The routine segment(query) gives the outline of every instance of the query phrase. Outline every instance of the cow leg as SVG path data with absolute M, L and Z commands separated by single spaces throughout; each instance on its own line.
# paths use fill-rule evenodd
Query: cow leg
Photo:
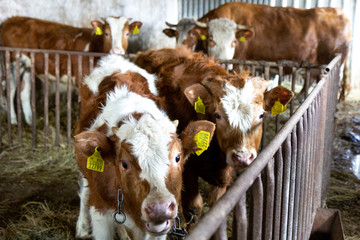
M 79 181 L 79 185 L 80 189 L 79 193 L 80 201 L 80 209 L 79 216 L 77 221 L 76 230 L 76 237 L 79 238 L 90 238 L 91 236 L 90 219 L 88 203 L 89 199 L 89 192 L 88 183 L 86 178 L 82 177 Z
M 183 212 L 185 219 L 189 224 L 197 222 L 198 218 L 201 216 L 203 205 L 203 200 L 199 190 L 198 176 L 190 171 L 186 171 L 186 167 L 183 174 L 183 183 L 184 187 L 182 193 L 182 204 Z
M 92 206 L 90 208 L 90 212 L 92 231 L 93 238 L 96 240 L 113 240 L 114 236 L 115 224 L 115 222 L 113 218 L 113 212 L 115 211 L 109 211 L 105 214 L 100 212 L 97 210 Z
M 31 80 L 30 73 L 29 71 L 25 71 L 22 78 L 23 82 L 23 87 L 21 90 L 21 95 L 20 93 L 21 99 L 21 101 L 24 114 L 26 123 L 29 125 L 32 125 L 32 118 L 31 99 Z
M 11 124 L 17 125 L 17 116 L 16 116 L 14 103 L 16 90 L 16 63 L 14 62 L 11 63 L 10 83 L 10 89 L 7 90 L 10 92 L 10 102 L 8 103 L 10 107 Z

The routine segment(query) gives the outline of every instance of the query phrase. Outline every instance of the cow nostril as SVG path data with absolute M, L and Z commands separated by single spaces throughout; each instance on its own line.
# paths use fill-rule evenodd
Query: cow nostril
M 174 211 L 176 207 L 176 204 L 172 201 L 169 206 L 169 210 L 172 211 Z
M 145 211 L 148 215 L 149 214 L 153 212 L 154 210 L 154 205 L 152 204 L 148 204 L 147 206 L 146 204 Z

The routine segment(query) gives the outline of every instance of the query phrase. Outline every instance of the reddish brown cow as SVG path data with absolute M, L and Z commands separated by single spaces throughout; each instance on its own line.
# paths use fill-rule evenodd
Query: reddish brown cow
M 8 19 L 2 24 L 1 31 L 1 35 L 2 45 L 9 47 L 76 51 L 83 51 L 124 54 L 128 46 L 128 38 L 135 28 L 140 28 L 143 24 L 137 21 L 130 24 L 130 20 L 125 17 L 107 17 L 104 23 L 97 20 L 91 22 L 92 28 L 79 28 L 54 22 L 26 17 L 13 17 Z M 22 76 L 23 87 L 21 93 L 21 98 L 25 119 L 28 124 L 32 124 L 32 114 L 30 104 L 30 74 L 29 70 L 31 63 L 28 53 L 22 53 L 20 61 L 21 61 L 20 76 Z M 11 121 L 15 125 L 17 121 L 13 104 L 16 88 L 15 53 L 11 57 L 12 74 L 11 75 L 10 99 Z M 35 70 L 37 75 L 44 74 L 44 56 L 41 54 L 35 54 Z M 60 55 L 60 70 L 61 80 L 67 82 L 67 55 Z M 73 56 L 71 66 L 72 75 L 74 84 L 78 86 L 80 79 L 78 79 L 78 61 L 77 56 Z M 55 79 L 55 57 L 52 53 L 49 57 L 49 72 L 52 76 L 49 79 Z M 89 74 L 89 65 L 84 63 L 89 61 L 84 57 L 82 69 L 84 74 Z
M 210 142 L 215 128 L 213 123 L 206 121 L 196 121 L 189 123 L 178 136 L 176 132 L 178 120 L 171 121 L 161 107 L 162 101 L 160 97 L 156 96 L 154 76 L 117 55 L 110 55 L 102 59 L 98 67 L 86 78 L 80 88 L 82 111 L 76 130 L 75 143 L 75 151 L 78 165 L 83 176 L 80 194 L 81 201 L 79 218 L 77 224 L 77 237 L 90 237 L 90 221 L 92 229 L 92 236 L 96 239 L 113 239 L 115 223 L 113 216 L 120 222 L 126 218 L 123 223 L 130 237 L 135 240 L 150 239 L 165 240 L 173 220 L 177 215 L 182 186 L 182 173 L 185 161 L 190 153 L 204 148 L 194 139 L 197 135 L 205 132 Z
M 233 48 L 234 55 L 227 58 L 258 60 L 267 60 L 274 61 L 286 59 L 296 61 L 307 61 L 315 63 L 326 64 L 334 57 L 336 53 L 341 53 L 343 61 L 347 57 L 351 38 L 351 23 L 341 9 L 328 8 L 299 9 L 291 7 L 272 7 L 267 5 L 246 3 L 242 2 L 231 2 L 222 5 L 206 14 L 198 20 L 200 23 L 188 33 L 188 42 L 194 42 L 190 39 L 196 36 L 199 40 L 201 35 L 205 35 L 208 45 L 207 49 L 210 55 L 218 57 L 219 53 L 215 48 Z M 227 36 L 217 36 L 222 27 L 226 27 L 226 22 L 208 29 L 205 28 L 211 26 L 205 23 L 211 20 L 220 19 L 222 18 L 229 19 L 235 23 L 235 28 L 233 28 Z M 217 46 L 220 45 L 225 45 L 220 41 L 224 37 L 230 42 L 227 46 Z M 244 26 L 249 26 L 246 30 Z M 235 44 L 231 44 L 235 40 Z
M 178 47 L 174 49 L 153 50 L 138 54 L 134 63 L 152 73 L 156 73 L 158 77 L 157 84 L 159 95 L 165 97 L 165 108 L 171 119 L 179 119 L 179 130 L 183 129 L 189 122 L 198 119 L 205 119 L 216 123 L 216 136 L 212 141 L 207 151 L 194 159 L 189 160 L 185 165 L 184 178 L 184 190 L 182 194 L 182 205 L 187 221 L 194 214 L 198 215 L 201 211 L 203 205 L 201 196 L 198 189 L 198 176 L 203 178 L 215 187 L 209 195 L 210 206 L 223 194 L 231 182 L 234 168 L 242 168 L 248 166 L 256 158 L 260 143 L 262 132 L 262 122 L 265 113 L 271 110 L 275 102 L 285 105 L 289 102 L 293 95 L 291 91 L 283 87 L 279 86 L 269 91 L 264 92 L 271 82 L 257 77 L 252 78 L 229 73 L 210 58 L 204 56 L 200 53 L 195 53 L 185 47 Z

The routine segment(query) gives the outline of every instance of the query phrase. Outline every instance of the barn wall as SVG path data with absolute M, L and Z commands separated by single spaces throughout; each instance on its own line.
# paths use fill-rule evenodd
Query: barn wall
M 33 17 L 59 22 L 79 27 L 91 27 L 89 23 L 93 20 L 108 16 L 125 16 L 133 19 L 142 21 L 143 23 L 140 34 L 131 37 L 130 41 L 129 52 L 135 52 L 138 50 L 145 50 L 151 48 L 159 48 L 165 46 L 175 46 L 175 40 L 167 37 L 162 33 L 162 29 L 166 27 L 165 21 L 177 22 L 178 17 L 177 0 L 134 0 L 130 1 L 122 0 L 91 0 L 93 1 L 84 0 L 0 0 L 0 21 L 2 22 L 9 17 L 17 15 Z
M 237 0 L 192 0 L 194 1 L 186 0 L 179 0 L 179 19 L 186 17 L 192 17 L 199 18 L 206 13 L 220 5 L 229 2 L 245 2 L 257 4 L 265 4 L 273 6 L 283 6 L 281 7 L 291 6 L 301 8 L 330 7 L 343 8 L 345 13 L 352 22 L 353 30 L 353 36 L 352 47 L 348 61 L 351 71 L 350 77 L 351 89 L 360 88 L 360 68 L 358 67 L 360 63 L 360 58 L 359 54 L 352 54 L 360 52 L 360 14 L 360 3 L 356 4 L 357 0 Z

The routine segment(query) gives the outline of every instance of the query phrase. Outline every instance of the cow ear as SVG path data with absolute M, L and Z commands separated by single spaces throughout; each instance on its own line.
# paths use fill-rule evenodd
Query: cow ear
M 86 131 L 79 134 L 75 135 L 75 151 L 79 154 L 87 156 L 85 157 L 91 156 L 94 152 L 96 147 L 98 147 L 98 151 L 105 155 L 111 152 L 112 146 L 111 148 L 111 143 L 104 133 L 97 131 Z
M 265 111 L 271 111 L 271 109 L 274 105 L 277 100 L 283 105 L 285 105 L 290 102 L 291 99 L 293 98 L 294 94 L 292 91 L 282 86 L 278 86 L 274 88 L 266 92 L 265 92 L 264 96 L 265 106 Z
M 129 24 L 129 29 L 130 33 L 132 33 L 134 35 L 139 33 L 140 32 L 139 30 L 142 26 L 142 22 L 138 21 L 134 21 L 136 22 L 131 22 L 133 23 Z
M 163 29 L 162 32 L 166 35 L 171 38 L 174 37 L 178 36 L 177 35 L 177 31 L 173 29 L 169 28 L 165 28 L 167 29 Z
M 198 121 L 190 122 L 186 128 L 181 132 L 180 137 L 182 141 L 183 145 L 184 153 L 184 158 L 186 159 L 191 153 L 195 153 L 199 155 L 199 152 L 206 150 L 208 146 L 209 146 L 213 136 L 215 129 L 215 124 L 209 121 L 203 120 Z
M 207 103 L 210 101 L 211 97 L 208 91 L 207 90 L 203 85 L 199 84 L 193 84 L 185 89 L 184 92 L 185 95 L 190 103 L 194 106 L 195 104 L 199 99 L 200 98 L 205 104 L 205 102 Z
M 245 42 L 250 39 L 254 37 L 254 30 L 252 29 L 241 29 L 236 32 L 236 39 L 240 42 Z
M 102 32 L 104 29 L 104 24 L 97 20 L 93 20 L 92 22 L 91 20 L 91 25 L 93 28 L 95 32 L 97 32 L 98 35 L 102 35 L 99 33 L 99 30 L 100 28 Z

